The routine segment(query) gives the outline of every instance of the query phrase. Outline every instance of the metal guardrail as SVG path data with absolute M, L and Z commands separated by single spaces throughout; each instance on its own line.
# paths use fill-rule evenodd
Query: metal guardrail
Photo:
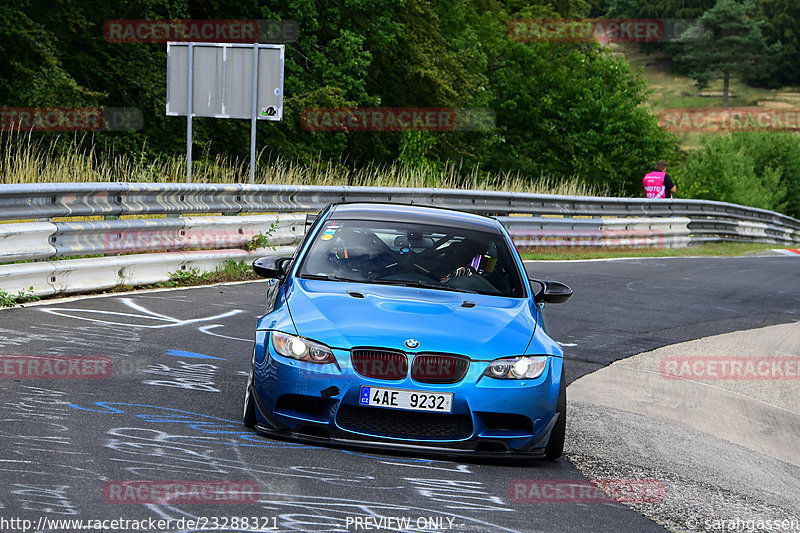
M 268 249 L 246 251 L 241 249 L 155 253 L 129 255 L 0 265 L 0 289 L 12 295 L 32 288 L 32 294 L 43 296 L 98 291 L 123 286 L 143 286 L 168 281 L 171 273 L 193 269 L 203 272 L 212 270 L 226 261 L 230 260 L 250 262 L 265 255 L 292 255 L 295 245 Z
M 502 215 L 516 214 L 609 217 L 660 217 L 669 216 L 704 217 L 765 223 L 772 226 L 800 230 L 800 221 L 771 211 L 721 202 L 688 199 L 652 200 L 625 198 L 586 197 L 507 192 L 422 188 L 262 185 L 224 184 L 57 183 L 53 184 L 15 184 L 0 186 L 0 220 L 49 219 L 58 217 L 220 213 L 297 212 L 317 211 L 329 203 L 348 201 L 369 201 L 429 205 Z
M 304 233 L 304 216 L 290 214 L 279 215 L 243 216 L 230 217 L 218 216 L 62 222 L 43 222 L 0 224 L 0 262 L 25 261 L 84 255 L 107 255 L 158 251 L 239 249 L 246 248 L 253 238 L 275 223 L 276 227 L 269 240 L 273 245 L 285 245 L 296 244 Z
M 689 218 L 685 217 L 649 218 L 593 218 L 505 217 L 498 217 L 499 221 L 505 226 L 517 248 L 525 250 L 546 247 L 606 247 L 629 248 L 662 247 L 684 247 L 690 243 Z
M 800 221 L 777 213 L 728 203 L 693 200 L 649 200 L 629 198 L 608 198 L 423 188 L 228 185 L 220 184 L 61 183 L 0 185 L 0 221 L 30 221 L 0 224 L 0 290 L 12 293 L 32 287 L 35 294 L 45 295 L 106 289 L 119 285 L 140 285 L 169 280 L 169 273 L 190 268 L 209 270 L 229 259 L 248 260 L 272 253 L 288 254 L 304 235 L 304 212 L 315 212 L 332 202 L 372 201 L 436 206 L 497 215 L 519 248 L 566 246 L 599 247 L 680 247 L 694 243 L 732 240 L 795 245 L 800 242 Z M 282 247 L 276 253 L 268 249 L 247 250 L 254 237 L 278 221 L 269 243 Z M 58 220 L 53 219 L 103 216 L 114 220 Z M 101 257 L 61 260 L 57 258 L 92 254 Z M 130 215 L 149 216 L 168 215 L 164 218 L 115 218 Z M 192 216 L 220 213 L 239 216 Z
M 220 216 L 61 222 L 41 222 L 0 224 L 0 264 L 0 280 L 0 290 L 13 294 L 31 289 L 38 296 L 109 289 L 121 285 L 138 286 L 168 281 L 172 272 L 191 269 L 202 271 L 212 270 L 227 260 L 248 261 L 270 254 L 289 255 L 305 233 L 305 216 L 286 213 L 279 215 L 241 216 Z M 279 247 L 276 251 L 264 247 L 251 250 L 253 241 L 259 234 L 268 234 L 269 245 Z M 101 257 L 59 260 L 54 259 L 85 255 Z

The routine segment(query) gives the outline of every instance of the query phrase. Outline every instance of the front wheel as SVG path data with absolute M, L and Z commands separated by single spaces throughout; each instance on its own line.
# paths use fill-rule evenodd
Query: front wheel
M 257 419 L 255 409 L 255 402 L 253 394 L 254 381 L 253 376 L 253 362 L 251 362 L 249 374 L 246 388 L 243 409 L 243 422 L 246 427 L 253 429 L 255 428 Z
M 562 368 L 559 393 L 557 402 L 556 413 L 558 414 L 558 418 L 551 432 L 551 434 L 545 449 L 545 459 L 551 461 L 555 461 L 562 455 L 565 441 L 566 419 L 567 412 L 566 405 L 566 382 L 563 367 Z

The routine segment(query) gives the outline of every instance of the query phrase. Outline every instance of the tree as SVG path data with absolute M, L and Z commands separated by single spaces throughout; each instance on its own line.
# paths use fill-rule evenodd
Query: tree
M 278 123 L 259 122 L 257 141 L 265 159 L 280 158 L 300 163 L 346 165 L 356 168 L 396 162 L 439 168 L 450 162 L 466 176 L 472 171 L 517 172 L 534 180 L 543 174 L 556 180 L 572 176 L 631 194 L 639 194 L 642 171 L 661 158 L 668 158 L 675 142 L 645 107 L 646 84 L 640 75 L 595 43 L 519 42 L 509 36 L 509 22 L 520 18 L 585 18 L 600 0 L 377 0 L 264 2 L 260 0 L 140 0 L 118 3 L 89 0 L 60 0 L 55 10 L 51 0 L 3 0 L 0 4 L 0 103 L 9 106 L 99 106 L 140 108 L 144 123 L 140 131 L 97 132 L 77 141 L 100 157 L 126 153 L 138 158 L 171 158 L 182 154 L 185 146 L 185 119 L 165 116 L 165 43 L 110 43 L 102 35 L 107 20 L 245 19 L 294 20 L 300 29 L 296 40 L 286 45 L 284 119 Z M 302 111 L 317 108 L 408 107 L 492 110 L 496 127 L 437 132 L 308 132 L 301 121 Z M 197 163 L 221 156 L 241 161 L 249 156 L 249 121 L 197 117 L 192 124 Z M 40 132 L 34 136 L 62 143 L 66 151 L 73 143 L 65 134 Z
M 18 3 L 0 6 L 0 81 L 0 101 L 5 106 L 65 106 L 96 105 L 102 94 L 80 84 L 64 64 L 60 56 L 58 38 L 43 24 L 28 15 L 27 12 L 34 11 L 33 0 L 22 0 Z
M 676 174 L 681 181 L 683 194 L 693 198 L 724 201 L 782 212 L 796 217 L 800 208 L 800 138 L 790 132 L 738 132 L 728 135 L 720 135 L 703 139 L 703 147 L 691 153 L 683 166 Z
M 641 196 L 641 175 L 659 159 L 673 159 L 675 143 L 673 135 L 658 126 L 657 119 L 646 106 L 647 86 L 641 74 L 632 71 L 628 63 L 592 42 L 579 47 L 571 43 L 516 43 L 508 41 L 502 50 L 493 79 L 494 98 L 491 107 L 496 110 L 500 140 L 487 156 L 490 169 L 516 168 L 531 176 L 547 175 L 559 177 L 576 176 L 586 183 L 602 188 L 607 186 L 613 194 Z
M 688 19 L 700 17 L 704 11 L 714 6 L 714 0 L 609 0 L 606 4 L 606 10 L 605 15 L 611 18 L 648 18 L 671 19 Z
M 798 20 L 800 20 L 800 4 L 795 0 L 759 0 L 756 14 L 757 18 L 765 21 L 762 28 L 766 41 L 771 44 L 781 43 L 780 50 L 766 75 L 762 77 L 748 79 L 749 83 L 768 86 L 795 85 L 800 84 L 800 71 L 797 67 L 800 62 L 800 29 L 798 29 Z
M 699 21 L 699 25 L 691 27 L 681 36 L 680 41 L 685 44 L 685 49 L 674 57 L 675 61 L 684 66 L 699 88 L 707 87 L 709 80 L 723 78 L 723 109 L 728 109 L 729 85 L 731 77 L 743 78 L 753 76 L 765 69 L 768 62 L 764 60 L 778 51 L 778 45 L 768 47 L 761 31 L 762 22 L 750 17 L 756 6 L 749 0 L 717 0 L 715 6 L 703 14 Z

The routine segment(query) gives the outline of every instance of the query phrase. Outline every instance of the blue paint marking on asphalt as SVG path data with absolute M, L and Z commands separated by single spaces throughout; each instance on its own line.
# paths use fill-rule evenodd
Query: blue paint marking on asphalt
M 109 414 L 107 413 L 113 413 L 117 414 L 125 412 L 111 407 L 103 404 L 106 402 L 96 402 L 96 404 L 104 409 L 104 410 L 91 409 L 80 406 L 76 404 L 66 404 L 70 407 L 80 410 Z
M 222 360 L 226 360 L 228 359 L 198 353 L 179 350 L 167 350 L 165 354 L 180 357 L 199 359 L 207 359 Z
M 74 404 L 66 404 L 72 408 L 84 411 L 106 414 L 125 414 L 126 411 L 112 406 L 153 409 L 168 412 L 162 414 L 132 413 L 129 409 L 128 414 L 150 423 L 181 423 L 186 425 L 190 428 L 205 434 L 230 434 L 235 435 L 239 438 L 249 442 L 216 442 L 215 444 L 249 447 L 280 448 L 296 448 L 301 447 L 312 448 L 298 443 L 272 443 L 268 441 L 256 445 L 250 442 L 258 442 L 258 435 L 242 434 L 239 422 L 188 411 L 145 404 L 114 402 L 106 402 L 96 401 L 93 405 L 102 409 L 94 409 Z M 228 423 L 226 425 L 214 424 L 215 420 Z M 208 441 L 202 440 L 197 443 L 208 444 Z M 195 418 L 186 417 L 181 415 L 190 415 Z M 233 431 L 224 431 L 231 428 Z
M 135 417 L 151 423 L 180 423 L 185 424 L 190 428 L 205 434 L 236 434 L 239 439 L 255 443 L 264 438 L 254 434 L 240 434 L 239 423 L 231 420 L 211 416 L 172 408 L 143 404 L 98 401 L 93 404 L 102 409 L 94 409 L 73 404 L 66 404 L 72 408 L 84 411 L 107 414 L 123 414 L 127 411 L 112 406 L 147 408 L 169 412 L 162 414 L 140 414 L 128 413 Z M 326 449 L 328 448 L 300 443 L 273 443 L 267 441 L 263 443 L 253 444 L 246 442 L 216 442 L 219 444 L 246 447 L 279 448 L 287 448 Z M 420 458 L 408 458 L 396 459 L 371 455 L 340 449 L 342 453 L 369 458 L 393 461 L 428 463 L 434 460 Z M 205 420 L 187 419 L 181 415 L 191 415 Z M 214 424 L 210 421 L 226 422 L 234 426 Z M 212 429 L 216 427 L 226 429 L 231 428 L 235 431 L 223 431 Z M 208 444 L 208 441 L 196 441 L 200 444 Z
M 93 404 L 103 409 L 93 409 L 80 406 L 76 404 L 68 404 L 68 406 L 76 409 L 107 414 L 112 413 L 116 414 L 121 413 L 125 413 L 125 411 L 111 406 L 135 407 L 139 407 L 152 409 L 187 415 L 191 415 L 207 419 L 226 422 L 234 424 L 238 424 L 238 422 L 203 414 L 159 406 L 143 404 L 116 402 L 108 402 L 98 401 Z M 149 420 L 152 421 L 165 421 L 186 422 L 186 420 L 177 419 L 175 420 Z M 144 418 L 155 415 L 133 415 L 140 418 Z

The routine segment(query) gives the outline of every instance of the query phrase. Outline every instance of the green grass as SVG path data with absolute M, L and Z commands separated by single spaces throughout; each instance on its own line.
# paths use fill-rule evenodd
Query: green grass
M 256 184 L 400 187 L 428 187 L 481 190 L 495 190 L 569 195 L 600 196 L 608 195 L 610 191 L 585 184 L 575 177 L 528 176 L 516 171 L 493 173 L 474 170 L 465 174 L 456 163 L 445 163 L 441 169 L 400 164 L 376 165 L 355 169 L 333 162 L 319 162 L 308 165 L 278 159 L 265 164 L 257 165 L 255 179 Z M 49 144 L 31 135 L 7 135 L 0 139 L 0 183 L 107 182 L 181 183 L 186 181 L 186 157 L 177 155 L 170 158 L 149 158 L 126 154 L 106 158 L 82 147 L 75 140 L 69 148 L 58 147 L 55 140 Z M 211 160 L 202 159 L 193 163 L 192 178 L 193 183 L 249 183 L 249 162 L 223 157 L 217 157 Z
M 640 67 L 651 91 L 649 102 L 657 112 L 663 109 L 677 107 L 722 108 L 722 79 L 712 81 L 707 88 L 699 90 L 691 78 L 671 74 L 669 60 L 658 54 L 647 55 L 641 52 L 637 44 L 621 44 L 614 47 L 615 53 L 622 54 L 635 69 Z M 800 107 L 800 87 L 786 87 L 778 89 L 771 89 L 751 87 L 737 79 L 732 79 L 730 84 L 729 103 L 730 107 L 746 107 L 750 106 L 771 107 Z
M 613 249 L 599 249 L 583 247 L 570 247 L 531 249 L 521 253 L 524 260 L 565 260 L 588 259 L 601 259 L 627 257 L 676 257 L 699 256 L 739 256 L 750 255 L 776 248 L 781 246 L 774 244 L 744 243 L 733 242 L 723 242 L 683 247 L 685 248 L 651 248 L 635 249 L 631 248 Z
M 242 261 L 231 260 L 226 261 L 218 266 L 215 270 L 203 272 L 193 268 L 170 273 L 170 280 L 166 282 L 154 285 L 157 287 L 175 287 L 199 285 L 259 279 L 253 270 L 249 262 Z
M 680 108 L 722 109 L 723 80 L 715 80 L 702 90 L 698 89 L 691 78 L 670 73 L 670 60 L 658 54 L 644 54 L 638 44 L 613 44 L 614 53 L 624 56 L 635 70 L 640 68 L 651 92 L 647 101 L 654 113 L 659 114 L 662 110 Z M 773 108 L 800 108 L 800 87 L 786 87 L 778 89 L 770 89 L 751 87 L 736 79 L 731 79 L 729 91 L 729 108 L 752 107 Z M 700 146 L 703 133 L 695 132 L 676 132 L 680 147 L 685 150 L 695 149 Z
M 171 288 L 206 285 L 229 282 L 246 281 L 261 279 L 255 274 L 249 262 L 244 261 L 228 260 L 218 266 L 215 270 L 202 272 L 198 269 L 192 268 L 169 273 L 170 277 L 168 281 L 142 286 L 137 286 L 121 283 L 111 290 L 111 292 L 125 292 L 138 289 Z
M 21 303 L 25 303 L 39 300 L 40 298 L 33 293 L 33 288 L 32 286 L 27 289 L 22 289 L 16 294 L 9 293 L 0 289 L 0 307 L 13 307 Z

